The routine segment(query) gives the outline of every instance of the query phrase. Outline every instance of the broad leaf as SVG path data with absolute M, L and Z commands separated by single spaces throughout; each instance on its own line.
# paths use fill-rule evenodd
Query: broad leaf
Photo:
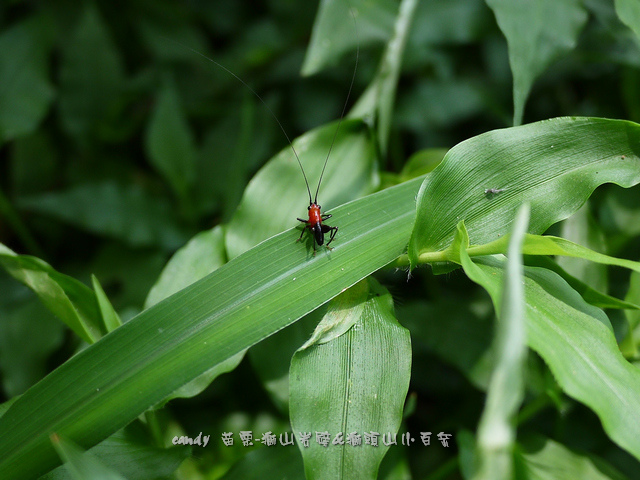
M 481 245 L 506 235 L 518 206 L 526 201 L 531 207 L 530 233 L 541 234 L 552 224 L 571 215 L 579 208 L 598 185 L 609 182 L 628 187 L 640 183 L 640 125 L 626 121 L 591 118 L 557 118 L 520 127 L 491 131 L 460 143 L 450 150 L 441 164 L 428 176 L 419 193 L 416 222 L 409 248 L 410 263 L 415 266 L 421 253 L 443 250 L 451 243 L 458 221 L 464 219 L 472 245 Z
M 389 447 L 383 443 L 383 435 L 395 435 L 402 419 L 402 409 L 409 384 L 411 365 L 411 352 L 409 332 L 399 325 L 393 314 L 393 302 L 389 293 L 373 280 L 364 280 L 335 299 L 329 306 L 329 311 L 310 340 L 293 356 L 290 375 L 290 401 L 291 423 L 304 459 L 306 479 L 375 479 L 381 461 Z M 307 444 L 302 441 L 302 435 L 308 435 Z

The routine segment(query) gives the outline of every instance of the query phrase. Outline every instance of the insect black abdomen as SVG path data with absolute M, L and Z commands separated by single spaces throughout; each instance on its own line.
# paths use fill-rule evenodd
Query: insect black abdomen
M 322 230 L 322 226 L 320 222 L 317 222 L 312 228 L 314 236 L 316 242 L 319 246 L 323 245 L 324 241 L 324 234 Z

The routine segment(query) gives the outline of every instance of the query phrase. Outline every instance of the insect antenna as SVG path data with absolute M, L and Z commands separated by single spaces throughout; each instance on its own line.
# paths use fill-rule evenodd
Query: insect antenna
M 329 158 L 343 120 L 349 100 L 354 84 L 358 65 L 359 55 L 359 41 L 357 41 L 356 48 L 356 56 L 354 69 L 345 102 L 343 106 L 339 121 L 333 136 L 321 173 L 315 195 L 314 203 L 317 203 L 317 199 L 319 190 L 326 167 Z M 352 9 L 349 9 L 354 25 L 356 36 L 356 40 L 358 37 L 357 23 Z M 308 189 L 308 182 L 307 187 Z
M 199 51 L 176 41 L 171 40 L 187 49 L 209 61 L 226 72 L 237 80 L 242 84 L 254 95 L 258 98 L 276 122 L 280 129 L 284 135 L 292 150 L 303 175 L 309 198 L 309 204 L 316 203 L 324 173 L 346 111 L 353 88 L 358 66 L 360 45 L 358 40 L 356 47 L 356 56 L 354 68 L 348 91 L 337 126 L 332 139 L 320 176 L 315 194 L 315 198 L 312 197 L 308 180 L 299 156 L 290 138 L 279 119 L 268 104 L 265 101 L 253 88 L 240 77 L 222 64 L 216 61 Z M 358 38 L 358 34 L 356 18 L 352 9 L 348 9 L 354 24 L 356 36 Z
M 290 138 L 279 119 L 273 111 L 260 95 L 247 83 L 240 77 L 228 68 L 202 53 L 190 47 L 186 46 L 184 47 L 204 58 L 225 71 L 241 83 L 252 93 L 257 97 L 274 119 L 283 133 L 291 148 L 302 172 L 309 196 L 310 205 L 312 202 L 312 198 L 309 183 L 297 152 L 294 147 Z

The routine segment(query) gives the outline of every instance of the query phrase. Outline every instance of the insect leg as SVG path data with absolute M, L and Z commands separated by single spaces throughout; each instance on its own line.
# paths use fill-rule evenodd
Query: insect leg
M 302 230 L 300 237 L 295 241 L 298 242 L 302 239 L 302 238 L 304 234 L 307 229 L 306 225 Z M 300 220 L 299 218 L 298 220 Z
M 326 245 L 328 247 L 329 245 L 333 240 L 338 231 L 338 227 L 331 227 L 326 225 L 322 225 L 324 233 L 331 232 L 329 240 Z
M 323 221 L 328 219 L 332 217 L 332 214 L 322 214 L 322 216 L 321 216 Z

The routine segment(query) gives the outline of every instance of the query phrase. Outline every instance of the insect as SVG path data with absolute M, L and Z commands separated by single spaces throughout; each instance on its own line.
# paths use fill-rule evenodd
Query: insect
M 345 113 L 354 83 L 357 70 L 359 55 L 359 43 L 356 49 L 356 55 L 353 73 L 345 102 L 330 146 L 321 173 L 316 190 L 314 198 L 312 198 L 308 180 L 299 157 L 291 141 L 289 142 L 295 156 L 302 172 L 309 197 L 308 215 L 308 219 L 298 217 L 297 220 L 305 224 L 299 237 L 295 242 L 301 241 L 307 229 L 313 236 L 314 257 L 316 253 L 316 245 L 321 246 L 324 244 L 325 234 L 329 233 L 329 239 L 326 244 L 326 249 L 333 250 L 329 245 L 334 239 L 338 231 L 338 227 L 325 224 L 322 223 L 333 216 L 330 214 L 322 214 L 321 207 L 318 203 L 318 195 L 323 176 L 334 144 Z M 355 16 L 353 18 L 355 27 Z
M 324 233 L 330 233 L 330 238 L 326 245 L 329 250 L 331 250 L 330 244 L 333 240 L 338 231 L 338 227 L 332 227 L 321 222 L 325 221 L 333 216 L 330 214 L 321 214 L 321 207 L 317 202 L 317 198 L 318 192 L 322 178 L 322 173 L 321 175 L 316 192 L 316 196 L 314 200 L 311 199 L 311 194 L 304 170 L 302 169 L 309 195 L 310 204 L 308 208 L 308 219 L 297 218 L 297 220 L 306 224 L 302 231 L 300 236 L 297 241 L 300 241 L 308 228 L 310 232 L 312 232 L 315 243 L 313 244 L 314 250 L 314 256 L 316 251 L 316 244 L 321 247 L 324 243 Z M 324 174 L 324 166 L 322 172 Z
M 313 240 L 314 257 L 316 253 L 316 246 L 324 246 L 325 234 L 329 233 L 329 239 L 325 246 L 330 250 L 329 244 L 333 241 L 338 231 L 338 227 L 326 225 L 322 223 L 333 216 L 329 214 L 323 214 L 318 203 L 318 196 L 320 187 L 327 164 L 344 116 L 354 84 L 357 71 L 359 56 L 359 42 L 357 42 L 354 68 L 345 102 L 325 160 L 323 166 L 314 197 L 312 197 L 308 180 L 299 156 L 289 136 L 277 116 L 260 95 L 248 84 L 241 78 L 223 65 L 195 50 L 188 47 L 186 48 L 203 57 L 228 73 L 241 83 L 252 93 L 257 97 L 274 119 L 287 140 L 300 167 L 309 197 L 308 219 L 296 218 L 305 224 L 299 237 L 296 241 L 300 241 L 307 230 L 311 232 Z M 353 20 L 357 38 L 357 26 L 354 12 L 350 10 L 349 12 Z

